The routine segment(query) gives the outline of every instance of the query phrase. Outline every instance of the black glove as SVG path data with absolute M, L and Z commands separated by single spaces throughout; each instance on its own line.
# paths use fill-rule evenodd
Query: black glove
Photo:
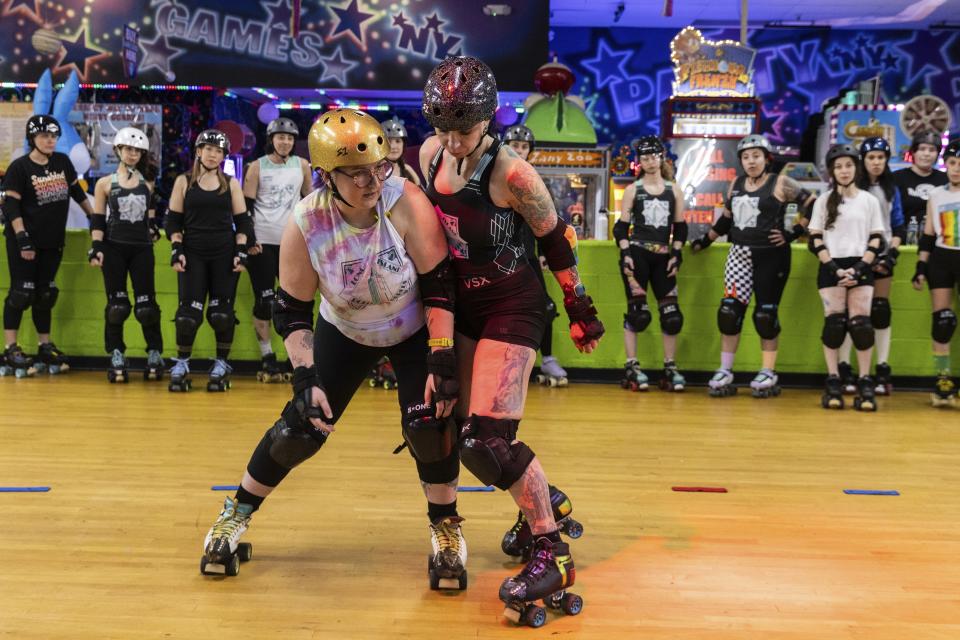
M 153 217 L 154 218 L 148 218 L 147 221 L 148 231 L 152 242 L 155 242 L 159 240 L 161 236 L 161 231 L 160 224 L 157 218 Z
M 794 224 L 791 230 L 783 230 L 782 232 L 784 239 L 787 244 L 791 243 L 799 237 L 800 237 L 806 233 L 806 229 L 798 223 Z
M 171 259 L 170 263 L 172 267 L 173 266 L 180 264 L 180 258 L 184 255 L 181 242 L 171 242 Z
M 455 352 L 453 348 L 443 348 L 427 353 L 427 372 L 433 375 L 436 390 L 433 396 L 434 402 L 457 399 L 459 394 L 459 383 L 457 378 L 458 372 Z
M 104 251 L 104 247 L 105 243 L 101 240 L 91 240 L 91 247 L 87 253 L 88 262 L 92 261 L 98 258 L 98 254 L 103 255 Z
M 683 260 L 682 255 L 682 249 L 678 249 L 674 248 L 673 250 L 672 248 L 669 256 L 675 260 L 674 265 L 674 269 L 678 272 Z
M 569 318 L 571 329 L 575 324 L 580 327 L 582 336 L 575 337 L 571 334 L 578 347 L 582 347 L 593 340 L 597 340 L 604 335 L 604 326 L 597 316 L 597 310 L 593 305 L 591 297 L 585 294 L 582 285 L 578 285 L 574 290 L 565 291 L 564 306 Z
M 234 257 L 239 260 L 239 264 L 245 268 L 247 265 L 249 256 L 246 251 L 246 246 L 242 244 L 235 244 L 235 250 Z
M 33 244 L 29 234 L 25 231 L 20 231 L 15 234 L 15 239 L 20 251 L 35 251 L 35 247 Z
M 692 251 L 696 253 L 697 252 L 710 246 L 714 242 L 710 239 L 708 233 L 698 238 L 693 240 L 690 244 Z
M 872 265 L 862 260 L 860 260 L 852 266 L 853 272 L 854 270 L 853 278 L 855 281 L 859 281 L 867 274 L 872 270 Z
M 917 261 L 915 271 L 911 281 L 915 284 L 919 284 L 919 279 L 922 275 L 926 279 L 928 275 L 927 270 L 928 265 L 926 261 Z
M 313 404 L 312 397 L 312 389 L 317 388 L 325 392 L 324 387 L 319 377 L 316 365 L 308 367 L 299 366 L 294 369 L 292 380 L 293 396 L 291 403 L 306 428 L 310 428 L 309 418 L 318 418 L 325 421 L 329 420 L 323 413 L 321 408 Z
M 890 247 L 886 253 L 878 257 L 873 266 L 873 270 L 880 275 L 886 276 L 892 273 L 894 267 L 897 263 L 897 259 L 899 255 L 899 251 L 894 247 Z

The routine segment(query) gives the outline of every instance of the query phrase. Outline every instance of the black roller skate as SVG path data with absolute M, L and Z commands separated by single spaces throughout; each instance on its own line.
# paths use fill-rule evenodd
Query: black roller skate
M 36 372 L 32 358 L 26 355 L 18 344 L 14 343 L 6 347 L 3 353 L 2 364 L 0 364 L 0 376 L 8 376 L 12 375 L 18 378 L 34 376 Z
M 189 376 L 190 371 L 189 366 L 189 358 L 173 358 L 174 364 L 170 371 L 170 378 L 168 386 L 168 390 L 172 392 L 185 392 L 190 390 L 192 386 L 192 382 Z
M 664 364 L 664 370 L 659 382 L 659 389 L 666 391 L 681 392 L 684 390 L 686 382 L 684 377 L 680 373 L 674 361 L 666 361 Z
M 234 576 L 238 575 L 240 563 L 249 561 L 252 557 L 252 544 L 239 542 L 241 535 L 247 530 L 253 510 L 251 505 L 236 502 L 233 498 L 226 497 L 222 511 L 204 539 L 204 553 L 200 562 L 201 574 Z
M 937 407 L 946 407 L 955 406 L 957 401 L 957 388 L 952 378 L 945 373 L 941 373 L 936 380 L 934 391 L 931 397 L 932 406 Z
M 555 543 L 544 537 L 539 537 L 534 543 L 530 560 L 517 576 L 506 579 L 500 587 L 499 597 L 506 605 L 504 616 L 515 623 L 536 627 L 542 626 L 546 621 L 546 610 L 533 603 L 541 598 L 547 608 L 560 610 L 569 615 L 576 615 L 581 612 L 583 604 L 582 597 L 565 591 L 575 583 L 575 569 L 573 560 L 567 543 Z
M 876 366 L 876 394 L 887 396 L 891 395 L 893 390 L 891 379 L 891 367 L 886 363 L 878 363 Z
M 129 382 L 129 377 L 127 367 L 127 362 L 124 353 L 118 349 L 113 349 L 110 365 L 107 374 L 109 382 L 114 383 L 125 383 Z
M 758 398 L 766 398 L 779 396 L 781 392 L 778 382 L 778 376 L 774 370 L 767 368 L 762 368 L 756 375 L 750 384 L 753 397 Z
M 222 392 L 231 388 L 230 374 L 232 373 L 232 367 L 227 363 L 225 359 L 217 358 L 214 361 L 208 373 L 207 392 Z
M 563 387 L 568 385 L 567 373 L 553 356 L 545 356 L 540 367 L 540 373 L 536 376 L 537 383 L 543 385 L 551 387 Z
M 388 390 L 397 388 L 397 380 L 392 365 L 387 357 L 383 357 L 371 372 L 369 383 L 371 387 L 382 387 Z
M 841 380 L 842 392 L 847 395 L 853 395 L 857 393 L 857 379 L 853 372 L 851 364 L 846 362 L 840 362 L 838 366 L 839 376 Z
M 857 410 L 869 412 L 875 412 L 878 408 L 875 395 L 875 390 L 876 384 L 874 380 L 871 376 L 861 376 L 858 381 L 858 393 L 854 400 L 854 406 Z
M 462 534 L 461 525 L 463 518 L 459 517 L 448 517 L 429 525 L 433 552 L 428 558 L 428 572 L 431 590 L 443 589 L 462 590 L 467 588 L 467 546 Z
M 721 368 L 716 371 L 708 383 L 710 397 L 726 397 L 736 395 L 737 388 L 734 384 L 734 377 L 732 371 Z
M 624 376 L 620 384 L 623 389 L 628 389 L 632 391 L 644 391 L 648 390 L 649 384 L 648 376 L 641 370 L 637 360 L 631 359 L 626 361 L 624 368 Z
M 51 342 L 47 342 L 39 345 L 35 368 L 38 373 L 47 372 L 51 375 L 55 375 L 67 372 L 70 367 L 67 359 L 64 353 L 60 350 Z
M 531 529 L 522 511 L 519 511 L 515 524 L 504 534 L 501 545 L 502 550 L 506 555 L 527 561 L 532 548 L 533 536 Z M 550 499 L 554 517 L 559 531 L 573 539 L 581 537 L 583 533 L 583 525 L 571 517 L 572 509 L 572 503 L 567 495 L 554 486 L 549 485 Z
M 825 392 L 822 396 L 821 401 L 822 407 L 826 409 L 843 409 L 844 405 L 843 390 L 841 378 L 836 375 L 830 375 L 826 378 L 825 385 Z
M 261 370 L 257 372 L 257 381 L 264 383 L 284 382 L 284 368 L 282 364 L 277 361 L 277 357 L 273 352 L 263 356 L 261 366 Z
M 161 354 L 158 350 L 152 349 L 147 352 L 147 360 L 143 375 L 145 380 L 152 381 L 162 380 L 164 367 L 165 365 Z

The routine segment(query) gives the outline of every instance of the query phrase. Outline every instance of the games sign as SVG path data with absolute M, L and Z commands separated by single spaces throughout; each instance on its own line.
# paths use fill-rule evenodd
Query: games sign
M 678 96 L 748 97 L 754 97 L 753 65 L 756 51 L 735 41 L 727 40 L 717 42 L 706 40 L 695 27 L 686 27 L 671 41 L 671 59 L 674 65 L 673 95 Z

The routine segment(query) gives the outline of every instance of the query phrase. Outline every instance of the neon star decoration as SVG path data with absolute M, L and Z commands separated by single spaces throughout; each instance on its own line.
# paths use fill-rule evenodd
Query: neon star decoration
M 322 83 L 328 79 L 333 78 L 343 87 L 347 84 L 346 76 L 359 62 L 343 58 L 341 47 L 338 47 L 330 57 L 320 57 L 321 63 L 324 69 L 318 81 Z
M 345 7 L 328 6 L 327 8 L 334 14 L 336 22 L 333 26 L 328 42 L 341 37 L 348 36 L 362 49 L 366 50 L 364 23 L 377 17 L 377 13 L 369 13 L 362 10 L 359 5 L 359 0 L 350 0 L 349 4 Z
M 62 52 L 52 72 L 56 73 L 72 66 L 76 70 L 81 79 L 86 79 L 89 65 L 93 62 L 109 57 L 112 53 L 92 43 L 86 23 L 72 37 L 59 34 L 62 44 Z
M 171 72 L 170 61 L 175 58 L 184 54 L 187 50 L 176 47 L 170 46 L 166 36 L 158 34 L 152 41 L 140 40 L 139 45 L 144 54 L 140 64 L 140 73 L 152 68 L 158 69 L 162 73 L 167 74 Z

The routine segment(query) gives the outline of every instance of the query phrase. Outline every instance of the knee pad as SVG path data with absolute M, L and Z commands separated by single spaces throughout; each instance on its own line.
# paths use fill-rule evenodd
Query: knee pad
M 49 288 L 42 289 L 37 292 L 33 305 L 35 309 L 44 310 L 52 310 L 58 298 L 59 292 L 58 288 L 54 286 L 50 286 Z
M 885 329 L 891 327 L 891 308 L 889 299 L 885 298 L 874 298 L 872 301 L 870 317 L 873 325 L 876 329 Z
M 309 424 L 305 425 L 292 403 L 288 402 L 281 414 L 281 418 L 268 430 L 266 435 L 270 442 L 269 453 L 271 458 L 280 465 L 287 469 L 292 469 L 315 454 L 326 441 L 326 435 L 315 429 Z
M 148 295 L 137 299 L 134 308 L 134 315 L 137 321 L 146 326 L 152 326 L 160 323 L 161 315 L 161 311 L 159 306 L 153 297 Z
M 522 477 L 526 469 L 536 456 L 523 442 L 512 443 L 516 436 L 519 421 L 473 415 L 463 423 L 460 444 L 460 454 L 463 465 L 485 484 L 495 486 L 506 491 Z
M 762 304 L 755 307 L 752 317 L 756 331 L 762 340 L 774 340 L 779 334 L 781 329 L 778 316 L 778 304 Z
M 659 318 L 662 333 L 671 336 L 679 334 L 683 325 L 683 316 L 679 308 L 676 298 L 669 298 L 659 304 Z
M 227 331 L 233 328 L 235 323 L 235 317 L 232 305 L 222 304 L 210 305 L 207 310 L 207 320 L 214 331 Z
M 875 340 L 874 328 L 872 324 L 869 316 L 863 315 L 850 317 L 848 328 L 851 339 L 855 348 L 860 351 L 873 347 Z
M 652 320 L 652 315 L 649 310 L 646 295 L 642 295 L 628 300 L 628 311 L 624 316 L 624 329 L 637 333 L 643 332 L 649 325 Z
M 434 463 L 449 457 L 453 450 L 454 436 L 454 429 L 450 428 L 448 418 L 434 418 L 434 408 L 421 402 L 406 407 L 402 421 L 402 427 L 403 437 L 414 458 L 420 463 Z
M 951 309 L 943 309 L 933 312 L 932 339 L 935 341 L 942 344 L 950 342 L 957 327 L 958 322 L 957 317 Z
M 176 331 L 178 335 L 177 340 L 179 344 L 183 344 L 181 341 L 181 336 L 190 340 L 191 342 L 197 331 L 202 320 L 202 315 L 200 311 L 191 306 L 186 306 L 182 303 L 176 311 L 174 319 Z
M 6 300 L 7 304 L 13 309 L 20 311 L 24 311 L 30 307 L 34 300 L 34 293 L 32 290 L 17 288 L 11 288 L 8 292 Z
M 272 319 L 272 304 L 274 297 L 274 292 L 272 289 L 260 293 L 257 298 L 253 306 L 253 315 L 257 320 L 268 321 Z
M 827 347 L 833 349 L 840 349 L 846 336 L 847 326 L 847 319 L 846 314 L 840 314 L 831 314 L 826 317 L 824 321 L 824 325 L 821 336 L 822 343 Z
M 122 325 L 129 316 L 132 310 L 132 308 L 126 292 L 115 292 L 109 296 L 105 314 L 107 324 Z
M 746 311 L 746 307 L 740 300 L 730 297 L 726 297 L 722 299 L 717 315 L 718 328 L 722 334 L 731 336 L 738 335 L 742 330 L 742 326 Z

